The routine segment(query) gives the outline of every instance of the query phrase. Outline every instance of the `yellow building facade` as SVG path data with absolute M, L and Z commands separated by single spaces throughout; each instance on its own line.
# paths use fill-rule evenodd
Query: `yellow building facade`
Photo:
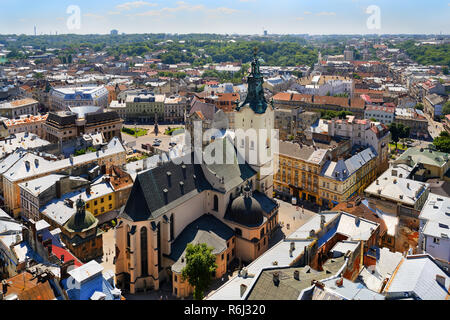
M 329 155 L 328 151 L 310 146 L 302 146 L 293 143 L 280 141 L 280 151 L 278 155 L 278 172 L 275 176 L 274 183 L 275 194 L 284 197 L 294 197 L 300 201 L 308 201 L 318 205 L 322 205 L 320 196 L 319 179 L 323 166 Z

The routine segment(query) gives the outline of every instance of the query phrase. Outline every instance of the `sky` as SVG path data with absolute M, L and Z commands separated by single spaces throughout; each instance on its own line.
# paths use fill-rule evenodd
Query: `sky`
M 450 0 L 284 0 L 160 0 L 138 1 L 112 0 L 0 0 L 0 34 L 34 34 L 34 25 L 37 29 L 37 34 L 65 34 L 69 33 L 84 34 L 105 34 L 116 28 L 121 33 L 179 33 L 262 34 L 264 29 L 273 34 L 431 34 L 450 34 Z

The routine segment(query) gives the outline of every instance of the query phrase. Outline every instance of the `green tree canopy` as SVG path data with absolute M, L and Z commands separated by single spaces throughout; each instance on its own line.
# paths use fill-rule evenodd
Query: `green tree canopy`
M 396 144 L 396 149 L 397 147 L 397 143 L 398 143 L 400 139 L 407 138 L 410 136 L 410 127 L 404 126 L 403 124 L 399 123 L 391 123 L 389 127 L 391 134 L 392 141 Z
M 439 151 L 443 152 L 450 153 L 450 135 L 447 131 L 443 131 L 439 134 L 441 135 L 435 139 L 433 143 Z
M 203 300 L 205 290 L 207 289 L 211 282 L 213 275 L 217 268 L 215 255 L 211 253 L 214 249 L 209 247 L 205 244 L 196 244 L 198 245 L 189 244 L 186 249 L 186 265 L 182 272 L 182 277 L 187 280 L 190 285 L 194 288 L 194 300 Z
M 443 115 L 445 115 L 450 114 L 450 101 L 447 101 L 444 105 L 442 111 Z

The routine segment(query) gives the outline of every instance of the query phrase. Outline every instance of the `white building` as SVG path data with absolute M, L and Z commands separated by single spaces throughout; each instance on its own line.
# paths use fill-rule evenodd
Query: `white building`
M 387 125 L 391 124 L 393 122 L 395 118 L 395 107 L 381 106 L 372 105 L 368 105 L 366 108 L 365 113 L 365 117 L 366 119 L 370 119 L 374 118 L 376 121 L 384 124 Z
M 88 86 L 84 87 L 71 87 L 55 88 L 51 90 L 50 97 L 50 110 L 57 111 L 64 111 L 68 110 L 68 107 L 84 106 L 88 105 L 93 106 L 98 106 L 104 108 L 108 108 L 108 97 L 109 93 L 107 89 L 103 86 Z
M 450 202 L 450 198 L 434 194 L 431 193 L 421 212 L 419 217 L 420 221 L 419 238 L 419 251 L 427 253 L 438 259 L 448 262 L 450 262 Z

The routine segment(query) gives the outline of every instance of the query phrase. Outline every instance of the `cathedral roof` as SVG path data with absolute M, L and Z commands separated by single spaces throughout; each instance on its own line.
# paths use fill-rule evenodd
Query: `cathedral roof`
M 172 161 L 165 163 L 160 166 L 148 171 L 143 172 L 138 175 L 131 191 L 130 196 L 124 210 L 120 213 L 120 217 L 133 221 L 143 221 L 155 219 L 162 215 L 172 208 L 175 208 L 184 202 L 199 194 L 205 190 L 211 190 L 211 186 L 204 176 L 201 165 L 193 164 L 193 158 L 188 165 L 184 162 L 186 164 L 176 164 Z

